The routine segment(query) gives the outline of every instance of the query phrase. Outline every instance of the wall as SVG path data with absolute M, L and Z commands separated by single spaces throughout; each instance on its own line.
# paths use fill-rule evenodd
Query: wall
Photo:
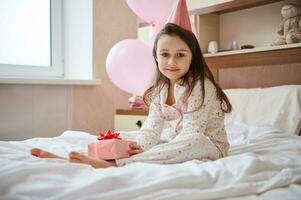
M 133 12 L 127 6 L 126 1 L 114 0 L 106 0 L 104 1 L 94 0 L 94 44 L 94 50 L 93 54 L 94 60 L 94 76 L 101 79 L 102 83 L 99 87 L 78 87 L 74 88 L 73 126 L 73 130 L 84 130 L 93 133 L 95 133 L 101 130 L 113 129 L 114 125 L 114 116 L 116 108 L 126 108 L 128 99 L 130 95 L 120 90 L 111 82 L 106 74 L 105 65 L 106 56 L 113 45 L 124 39 L 137 37 L 137 18 Z
M 19 85 L 0 85 L 0 140 L 20 140 L 35 137 L 50 137 L 60 135 L 63 131 L 68 129 L 86 131 L 92 133 L 96 133 L 101 130 L 113 129 L 114 125 L 114 114 L 116 108 L 126 108 L 128 99 L 130 95 L 120 90 L 111 83 L 106 74 L 105 69 L 105 65 L 106 55 L 114 44 L 123 39 L 136 37 L 137 23 L 137 18 L 133 12 L 127 6 L 126 1 L 114 0 L 94 0 L 93 5 L 93 23 L 94 28 L 93 33 L 93 74 L 95 78 L 101 78 L 102 84 L 98 86 L 61 86 Z
M 0 85 L 0 140 L 15 140 L 26 139 L 31 137 L 48 136 L 54 136 L 60 134 L 65 130 L 71 128 L 72 116 L 72 97 L 72 87 L 62 86 L 14 85 Z

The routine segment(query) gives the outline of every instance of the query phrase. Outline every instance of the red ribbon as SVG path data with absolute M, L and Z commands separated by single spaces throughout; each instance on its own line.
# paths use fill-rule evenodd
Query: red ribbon
M 105 133 L 101 132 L 99 132 L 98 140 L 102 140 L 113 139 L 121 139 L 119 135 L 120 135 L 120 133 L 116 133 L 112 132 L 109 130 Z

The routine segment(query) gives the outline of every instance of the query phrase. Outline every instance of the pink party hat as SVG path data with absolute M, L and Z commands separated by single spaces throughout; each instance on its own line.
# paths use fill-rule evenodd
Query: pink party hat
M 178 3 L 178 4 L 172 11 L 167 21 L 167 23 L 173 23 L 178 25 L 185 29 L 192 31 L 190 30 L 192 30 L 189 16 L 186 3 L 186 0 L 179 0 Z

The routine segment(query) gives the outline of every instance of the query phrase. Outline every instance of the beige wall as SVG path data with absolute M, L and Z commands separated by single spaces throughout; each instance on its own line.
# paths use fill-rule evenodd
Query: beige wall
M 130 95 L 120 90 L 111 83 L 106 74 L 105 69 L 105 64 L 106 56 L 108 52 L 114 44 L 123 39 L 136 37 L 137 18 L 133 12 L 127 6 L 126 1 L 114 0 L 94 0 L 93 10 L 94 20 L 93 52 L 94 66 L 94 78 L 101 78 L 102 84 L 98 86 L 54 86 L 24 85 L 0 85 L 0 140 L 19 140 L 34 137 L 48 137 L 60 135 L 65 130 L 80 130 L 92 133 L 96 133 L 101 130 L 113 129 L 114 125 L 114 113 L 116 108 L 126 108 L 128 99 Z
M 114 114 L 116 108 L 127 108 L 127 101 L 130 95 L 118 89 L 109 79 L 105 70 L 105 62 L 107 54 L 114 44 L 124 39 L 137 37 L 137 18 L 133 12 L 127 6 L 126 1 L 114 0 L 94 0 L 93 10 L 94 12 L 94 41 L 93 45 L 94 53 L 93 51 L 94 63 L 94 74 L 95 78 L 101 78 L 102 84 L 97 87 L 78 87 L 74 88 L 73 125 L 73 130 L 84 130 L 93 133 L 101 130 L 114 129 Z
M 31 137 L 46 136 L 54 136 L 60 134 L 65 130 L 71 128 L 72 116 L 72 97 L 72 87 L 60 86 L 49 86 L 15 85 L 0 85 L 0 140 L 15 140 L 26 139 Z

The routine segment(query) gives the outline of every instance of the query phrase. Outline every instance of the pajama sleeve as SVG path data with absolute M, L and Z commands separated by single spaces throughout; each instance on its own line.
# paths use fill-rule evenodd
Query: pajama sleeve
M 137 142 L 145 151 L 156 145 L 159 142 L 164 123 L 164 118 L 163 118 L 160 104 L 160 100 L 159 95 L 151 102 L 149 110 L 149 114 L 147 118 L 143 124 L 136 139 Z

